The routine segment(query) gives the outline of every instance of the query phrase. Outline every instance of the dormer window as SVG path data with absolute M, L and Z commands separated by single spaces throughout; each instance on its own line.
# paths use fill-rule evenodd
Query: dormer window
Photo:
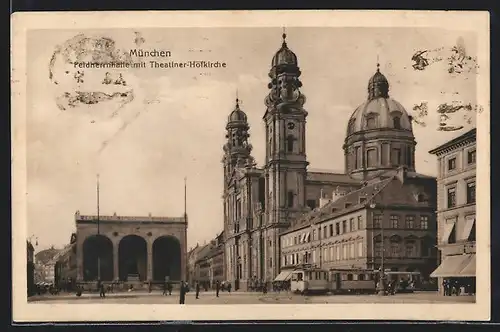
M 352 206 L 352 203 L 345 203 L 345 207 L 346 209 Z
M 366 197 L 360 197 L 359 199 L 359 203 L 362 204 L 366 202 Z
M 368 115 L 366 119 L 366 125 L 367 129 L 374 129 L 376 126 L 376 119 L 374 115 Z

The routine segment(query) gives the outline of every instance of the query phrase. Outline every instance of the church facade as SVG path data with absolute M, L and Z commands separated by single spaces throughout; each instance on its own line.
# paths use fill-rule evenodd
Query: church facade
M 283 43 L 272 59 L 268 86 L 269 92 L 265 99 L 266 110 L 262 118 L 266 134 L 265 160 L 263 167 L 258 167 L 253 157 L 249 136 L 250 127 L 247 116 L 236 99 L 235 109 L 229 115 L 226 127 L 226 142 L 223 148 L 224 185 L 223 190 L 224 218 L 224 255 L 225 279 L 233 283 L 236 289 L 247 289 L 252 280 L 272 281 L 280 272 L 284 258 L 281 253 L 283 235 L 296 227 L 295 221 L 318 209 L 321 201 L 332 200 L 362 188 L 368 181 L 403 166 L 406 172 L 415 173 L 414 152 L 416 143 L 412 132 L 412 120 L 402 105 L 388 96 L 389 83 L 379 69 L 369 81 L 369 99 L 355 110 L 349 121 L 344 147 L 345 173 L 317 172 L 309 171 L 306 150 L 306 97 L 301 91 L 302 83 L 300 79 L 301 74 L 297 57 L 288 47 L 283 33 Z

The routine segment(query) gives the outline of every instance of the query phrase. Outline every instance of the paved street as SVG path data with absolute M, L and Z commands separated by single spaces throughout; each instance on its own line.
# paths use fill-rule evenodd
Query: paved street
M 247 292 L 234 292 L 230 294 L 226 292 L 221 292 L 219 298 L 215 297 L 215 292 L 200 292 L 200 299 L 195 299 L 195 293 L 189 292 L 186 297 L 186 304 L 261 304 L 265 303 L 274 304 L 305 304 L 309 303 L 313 304 L 338 303 L 448 303 L 472 303 L 476 300 L 474 296 L 461 296 L 445 297 L 433 292 L 421 292 L 410 294 L 399 294 L 391 296 L 363 295 L 346 295 L 304 296 L 287 293 L 270 293 L 266 294 Z M 179 293 L 174 293 L 170 296 L 165 296 L 158 292 L 149 293 L 145 292 L 129 292 L 125 293 L 108 293 L 105 298 L 100 298 L 98 293 L 84 293 L 80 298 L 73 294 L 48 295 L 34 296 L 28 300 L 32 303 L 75 303 L 79 304 L 92 303 L 159 304 L 179 304 Z

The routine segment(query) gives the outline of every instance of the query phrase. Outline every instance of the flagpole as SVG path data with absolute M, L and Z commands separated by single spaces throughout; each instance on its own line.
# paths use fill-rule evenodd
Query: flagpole
M 99 203 L 100 199 L 99 194 L 99 174 L 97 174 L 97 221 L 97 234 L 99 237 L 100 233 L 100 207 Z M 98 263 L 97 270 L 97 276 L 99 282 L 101 278 L 101 267 L 100 256 L 100 252 L 98 249 L 97 254 L 97 265 Z
M 185 275 L 184 281 L 187 282 L 188 274 L 189 276 L 188 260 L 187 239 L 187 229 L 188 225 L 187 210 L 187 177 L 184 177 L 184 214 L 185 230 L 184 237 L 185 257 L 185 267 L 184 271 Z

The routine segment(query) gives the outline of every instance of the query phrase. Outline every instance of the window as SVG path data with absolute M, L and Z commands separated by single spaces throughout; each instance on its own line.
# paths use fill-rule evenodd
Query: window
M 342 222 L 342 231 L 343 235 L 345 233 L 347 233 L 347 221 L 345 220 L 343 221 Z
M 368 150 L 367 151 L 367 167 L 376 167 L 377 165 L 377 150 L 375 149 L 370 149 Z
M 330 259 L 332 262 L 335 258 L 334 249 L 333 245 L 329 250 L 330 250 Z
M 382 243 L 380 242 L 376 242 L 375 245 L 374 251 L 375 257 L 381 257 L 382 255 Z
M 405 225 L 406 223 L 406 228 L 409 229 L 413 229 L 415 225 L 414 226 L 414 221 L 415 217 L 413 216 L 406 216 Z
M 399 224 L 399 216 L 395 215 L 391 215 L 390 218 L 391 224 L 391 228 L 398 228 Z
M 294 150 L 294 142 L 295 138 L 291 135 L 290 134 L 287 138 L 287 151 L 289 152 L 293 152 Z
M 294 203 L 294 195 L 293 191 L 288 191 L 288 198 L 287 196 L 288 204 L 288 208 L 293 207 Z
M 448 161 L 448 169 L 449 171 L 457 169 L 456 168 L 456 158 L 450 158 Z
M 369 116 L 368 118 L 367 116 L 366 123 L 367 129 L 374 129 L 376 126 L 376 120 L 375 116 Z
M 336 255 L 336 259 L 337 261 L 341 260 L 340 255 L 340 249 L 339 245 L 336 245 L 334 248 Z
M 347 276 L 347 280 L 350 281 L 354 280 L 353 279 L 353 274 L 348 274 Z
M 470 150 L 472 151 L 468 151 L 467 156 L 467 163 L 470 164 L 475 164 L 476 162 L 476 150 Z
M 349 244 L 350 252 L 350 258 L 355 258 L 355 246 L 354 242 L 353 242 Z
M 358 169 L 360 167 L 359 156 L 359 147 L 356 147 L 355 150 L 355 154 L 354 152 L 355 158 L 355 167 L 353 168 Z
M 401 129 L 400 117 L 396 116 L 393 119 L 393 125 L 395 129 Z
M 272 264 L 272 258 L 269 258 L 269 266 L 271 269 L 273 265 Z
M 330 224 L 329 226 L 329 230 L 330 236 L 333 236 L 334 235 L 333 230 L 333 224 Z
M 357 249 L 358 257 L 363 257 L 363 242 L 359 241 L 361 242 L 358 242 L 358 247 Z
M 455 187 L 451 187 L 447 189 L 447 206 L 448 208 L 452 208 L 456 206 L 456 189 Z
M 326 238 L 328 237 L 327 234 L 327 226 L 324 226 L 323 228 L 323 232 L 324 236 L 322 237 Z
M 355 231 L 355 227 L 354 218 L 350 218 L 350 231 Z
M 307 206 L 312 210 L 316 208 L 316 200 L 307 200 Z
M 358 279 L 360 281 L 366 280 L 365 279 L 365 275 L 363 274 L 359 274 Z
M 429 228 L 428 217 L 429 216 L 421 216 L 420 219 L 420 228 L 423 229 L 427 229 Z
M 362 229 L 363 227 L 363 221 L 362 216 L 358 216 L 357 219 L 358 226 L 357 227 L 358 229 Z
M 374 218 L 374 228 L 381 228 L 382 226 L 382 216 L 380 215 L 376 215 L 372 218 Z
M 346 260 L 348 256 L 347 253 L 347 245 L 345 244 L 343 245 L 342 246 L 342 259 L 345 260 Z
M 271 240 L 269 240 L 269 247 L 272 247 L 273 245 L 273 241 Z
M 470 182 L 468 183 L 467 184 L 467 204 L 475 203 L 476 201 L 476 191 L 475 182 Z
M 399 257 L 400 252 L 399 248 L 399 244 L 397 243 L 391 243 L 391 252 L 390 252 L 392 257 Z
M 400 164 L 401 156 L 401 150 L 399 148 L 395 148 L 393 149 L 392 150 L 392 164 L 394 165 L 398 165 Z
M 345 207 L 346 209 L 350 207 L 352 204 L 350 203 L 345 203 Z
M 312 233 L 313 240 L 317 240 L 316 235 L 316 231 L 317 230 L 313 229 L 313 235 Z
M 414 257 L 415 255 L 415 245 L 412 243 L 407 243 L 406 246 L 406 257 Z
M 366 202 L 366 197 L 363 197 L 363 196 L 359 198 L 359 204 L 362 204 Z
M 340 233 L 340 225 L 337 221 L 336 226 L 336 235 L 339 235 Z
M 294 240 L 293 242 L 295 246 L 297 243 L 297 238 L 295 235 Z

